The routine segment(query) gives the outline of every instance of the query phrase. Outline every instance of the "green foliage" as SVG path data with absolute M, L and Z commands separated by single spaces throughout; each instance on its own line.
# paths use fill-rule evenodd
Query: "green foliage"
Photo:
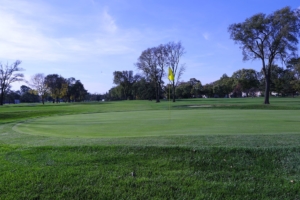
M 191 94 L 193 87 L 189 82 L 184 82 L 179 84 L 178 83 L 178 87 L 177 85 L 175 92 L 176 90 L 176 96 L 179 98 L 191 98 L 192 95 Z
M 258 76 L 258 72 L 252 69 L 242 69 L 233 73 L 232 78 L 234 87 L 240 86 L 241 87 L 241 91 L 245 92 L 247 97 L 249 96 L 250 91 L 254 89 L 254 90 L 258 88 L 259 84 Z
M 133 75 L 133 71 L 116 71 L 112 74 L 114 75 L 114 79 L 113 82 L 118 86 L 122 87 L 122 92 L 119 96 L 120 99 L 133 99 L 133 86 L 140 78 L 140 76 L 138 75 Z
M 133 93 L 135 97 L 135 99 L 142 100 L 151 100 L 156 98 L 155 93 L 155 87 L 152 83 L 148 81 L 144 78 L 139 79 L 137 82 L 133 84 Z M 159 93 L 162 94 L 162 91 Z

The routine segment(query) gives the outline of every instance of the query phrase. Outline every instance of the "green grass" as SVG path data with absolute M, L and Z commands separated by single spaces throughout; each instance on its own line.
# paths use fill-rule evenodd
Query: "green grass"
M 46 136 L 67 137 L 136 137 L 155 136 L 178 135 L 218 135 L 273 134 L 295 134 L 299 133 L 300 127 L 300 118 L 299 111 L 271 110 L 267 112 L 263 110 L 180 110 L 168 111 L 164 110 L 152 111 L 141 111 L 83 114 L 60 116 L 56 116 L 41 118 L 20 123 L 13 127 L 14 130 L 21 133 Z
M 171 117 L 169 111 L 169 103 L 165 101 L 158 104 L 150 101 L 130 101 L 72 104 L 44 105 L 35 104 L 7 105 L 0 108 L 0 199 L 300 199 L 300 173 L 300 131 L 299 98 L 271 98 L 271 105 L 262 105 L 262 98 L 246 98 L 244 99 L 199 99 L 181 100 L 171 105 Z M 133 171 L 135 176 L 130 175 Z
M 172 147 L 168 148 L 164 147 L 117 147 L 84 146 L 80 147 L 44 147 L 21 149 L 6 149 L 1 151 L 1 179 L 0 190 L 2 199 L 129 199 L 192 199 L 196 198 L 213 199 L 294 199 L 299 198 L 299 170 L 299 148 L 287 149 L 247 149 L 201 148 L 195 149 Z M 131 175 L 133 171 L 135 176 Z

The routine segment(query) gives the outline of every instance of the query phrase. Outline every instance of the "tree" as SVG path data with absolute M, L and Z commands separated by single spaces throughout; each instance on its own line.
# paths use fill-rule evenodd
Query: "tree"
M 76 79 L 73 77 L 69 77 L 71 78 L 66 79 L 67 89 L 65 97 L 65 101 L 69 102 L 70 104 L 71 100 L 72 92 L 72 88 L 76 82 Z
M 31 88 L 25 85 L 21 85 L 23 86 L 20 86 L 20 91 L 21 95 L 22 95 L 31 91 Z
M 23 80 L 24 75 L 21 73 L 17 73 L 23 70 L 24 69 L 18 67 L 21 63 L 21 61 L 17 60 L 12 65 L 8 65 L 4 66 L 1 64 L 0 65 L 0 105 L 3 105 L 4 101 L 4 97 L 6 93 L 7 90 L 13 82 L 19 81 L 23 81 L 24 79 Z
M 80 80 L 76 80 L 74 84 L 72 85 L 71 90 L 71 97 L 74 101 L 78 102 L 80 101 L 84 101 L 86 94 L 87 96 L 87 91 L 84 87 L 84 86 L 81 82 Z
M 53 104 L 56 100 L 56 103 L 58 103 L 58 99 L 61 98 L 66 95 L 66 94 L 68 87 L 67 81 L 61 76 L 60 76 L 57 74 L 50 74 L 45 77 L 45 83 L 49 89 L 51 96 L 53 99 Z
M 287 67 L 288 69 L 293 71 L 295 76 L 295 80 L 291 81 L 291 82 L 293 89 L 299 93 L 300 93 L 300 58 L 294 58 L 290 59 L 287 63 L 288 64 Z
M 219 82 L 220 85 L 222 86 L 223 92 L 228 98 L 230 97 L 230 93 L 233 91 L 233 87 L 234 81 L 230 76 L 229 78 L 227 74 L 223 74 L 220 79 Z
M 44 105 L 44 102 L 45 98 L 47 95 L 49 91 L 49 88 L 48 88 L 46 83 L 44 74 L 40 73 L 38 73 L 31 77 L 30 85 L 37 91 L 38 95 L 40 95 L 43 105 Z
M 213 85 L 215 84 L 211 83 L 208 83 L 210 84 L 205 84 L 203 87 L 203 91 L 204 95 L 206 95 L 208 97 L 213 97 L 214 93 L 213 92 Z
M 171 80 L 173 98 L 173 102 L 175 102 L 175 97 L 176 95 L 175 90 L 179 82 L 182 75 L 185 70 L 185 66 L 183 63 L 180 67 L 179 65 L 181 57 L 185 54 L 185 50 L 183 46 L 182 47 L 181 42 L 176 43 L 172 42 L 169 42 L 166 46 L 166 48 L 168 56 L 168 64 L 172 70 L 174 75 L 174 79 L 172 82 Z
M 144 50 L 138 59 L 138 61 L 136 64 L 137 68 L 142 71 L 145 76 L 146 79 L 150 80 L 150 82 L 154 85 L 155 89 L 156 103 L 160 102 L 160 93 L 162 86 L 162 79 L 164 72 L 164 67 L 166 64 L 166 59 L 164 58 L 160 58 L 160 56 L 164 56 L 164 50 L 160 50 L 160 48 L 163 48 L 162 45 L 158 47 L 149 48 L 146 50 Z
M 233 73 L 232 77 L 235 83 L 235 85 L 237 85 L 239 84 L 243 92 L 245 92 L 248 98 L 250 90 L 254 88 L 258 88 L 259 84 L 258 76 L 256 71 L 252 69 L 242 69 Z
M 297 87 L 294 86 L 293 83 L 294 85 L 296 80 L 295 76 L 294 71 L 287 69 L 286 68 L 283 72 L 282 78 L 283 86 L 282 93 L 287 96 L 288 95 L 292 95 L 294 98 L 294 96 L 297 91 Z
M 245 20 L 245 22 L 230 25 L 228 30 L 231 34 L 231 38 L 241 47 L 243 54 L 245 60 L 254 59 L 252 60 L 258 59 L 262 61 L 262 68 L 265 79 L 265 95 L 264 104 L 269 104 L 269 98 L 272 66 L 276 60 L 285 60 L 296 54 L 298 41 L 297 37 L 300 35 L 300 9 L 292 10 L 288 6 L 269 15 L 266 15 L 262 13 L 255 15 Z
M 138 75 L 133 75 L 133 71 L 116 71 L 113 73 L 114 77 L 114 81 L 113 79 L 114 84 L 120 85 L 122 87 L 124 94 L 125 99 L 133 98 L 132 97 L 132 88 L 133 84 L 141 77 Z
M 191 93 L 193 96 L 194 97 L 198 97 L 200 96 L 200 92 L 202 88 L 202 86 L 201 81 L 196 79 L 197 78 L 190 78 L 189 83 L 192 87 L 191 92 Z
M 193 88 L 193 85 L 190 84 L 190 82 L 181 82 L 181 84 L 180 82 L 176 88 L 176 94 L 177 94 L 179 98 L 190 98 L 191 96 L 191 92 Z
M 133 91 L 135 98 L 136 99 L 147 100 L 151 100 L 156 98 L 155 93 L 155 88 L 153 84 L 151 84 L 151 82 L 146 80 L 143 76 L 142 78 L 138 80 L 138 81 L 133 84 Z
M 9 89 L 11 88 L 8 88 L 5 96 L 5 100 L 3 100 L 7 103 L 15 103 L 15 100 L 19 100 L 21 96 L 21 95 L 20 91 L 14 91 Z
M 113 87 L 109 90 L 109 99 L 112 100 L 120 100 L 122 99 L 122 95 L 123 91 L 122 91 L 123 89 L 121 85 L 117 85 L 119 86 Z
M 283 80 L 284 72 L 284 68 L 280 67 L 277 65 L 273 65 L 272 68 L 271 75 L 270 90 L 271 94 L 272 92 L 276 92 L 279 96 L 280 93 L 282 93 L 283 87 Z
M 23 102 L 33 103 L 34 102 L 39 102 L 40 100 L 39 101 L 39 96 L 37 95 L 37 91 L 36 91 L 29 87 L 25 85 L 22 85 L 20 88 L 20 101 Z

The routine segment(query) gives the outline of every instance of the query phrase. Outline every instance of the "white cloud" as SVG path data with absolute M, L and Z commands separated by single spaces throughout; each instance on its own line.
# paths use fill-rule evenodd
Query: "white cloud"
M 174 30 L 170 29 L 166 29 L 158 31 L 150 28 L 140 29 L 131 28 L 125 29 L 118 26 L 115 19 L 108 9 L 108 8 L 99 13 L 93 9 L 88 12 L 80 12 L 66 11 L 60 7 L 54 7 L 54 4 L 48 5 L 46 1 L 24 0 L 1 0 L 0 9 L 0 62 L 10 62 L 18 59 L 22 60 L 22 66 L 26 71 L 26 79 L 36 73 L 58 73 L 67 77 L 73 76 L 85 82 L 92 81 L 98 82 L 99 78 L 95 75 L 103 70 L 101 81 L 105 81 L 111 83 L 111 75 L 114 70 L 121 70 L 132 67 L 137 58 L 142 51 L 152 45 L 156 45 L 169 40 L 173 35 Z M 88 87 L 95 87 L 93 91 L 99 90 L 99 86 L 90 83 Z M 89 78 L 84 78 L 85 74 Z
M 109 14 L 106 9 L 101 16 L 101 30 L 99 31 L 95 30 L 81 31 L 74 34 L 69 33 L 69 37 L 64 37 L 59 34 L 55 36 L 51 35 L 51 31 L 55 32 L 59 31 L 58 25 L 69 22 L 72 19 L 64 19 L 65 21 L 60 20 L 58 23 L 53 25 L 53 18 L 50 18 L 51 22 L 45 20 L 39 23 L 39 16 L 34 16 L 32 13 L 44 6 L 36 5 L 23 4 L 27 11 L 24 14 L 21 7 L 10 4 L 11 1 L 7 1 L 5 6 L 0 6 L 0 23 L 1 27 L 0 36 L 0 44 L 1 42 L 0 55 L 1 58 L 10 59 L 54 61 L 81 59 L 83 60 L 95 55 L 120 54 L 127 53 L 132 51 L 130 43 L 132 39 L 135 40 L 141 36 L 139 33 L 128 31 L 124 31 L 118 35 L 114 34 L 118 29 L 114 19 Z M 44 15 L 52 16 L 51 10 L 41 9 L 45 12 Z M 48 31 L 50 26 L 52 30 Z M 55 18 L 59 19 L 59 15 Z
M 210 33 L 205 32 L 207 33 L 203 33 L 202 36 L 203 36 L 205 40 L 209 40 L 210 35 L 208 34 Z
M 51 47 L 51 43 L 37 30 L 35 25 L 18 21 L 15 17 L 8 14 L 0 11 L 1 16 L 0 21 L 2 31 L 0 31 L 0 39 L 1 43 L 0 54 L 3 57 L 10 59 L 20 56 L 24 58 L 29 58 L 33 55 L 37 56 L 44 53 L 44 58 L 48 60 L 49 59 L 51 60 L 53 56 L 56 57 L 56 56 L 60 57 L 59 55 L 55 55 L 48 51 Z
M 117 26 L 114 19 L 113 19 L 111 15 L 110 16 L 107 10 L 103 10 L 105 11 L 103 12 L 101 18 L 102 16 L 102 26 L 106 32 L 112 33 L 116 32 L 117 28 Z

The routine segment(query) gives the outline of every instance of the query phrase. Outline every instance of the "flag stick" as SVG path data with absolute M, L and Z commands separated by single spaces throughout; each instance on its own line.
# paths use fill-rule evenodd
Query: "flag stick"
M 170 104 L 170 83 L 169 85 L 169 121 L 171 117 Z

